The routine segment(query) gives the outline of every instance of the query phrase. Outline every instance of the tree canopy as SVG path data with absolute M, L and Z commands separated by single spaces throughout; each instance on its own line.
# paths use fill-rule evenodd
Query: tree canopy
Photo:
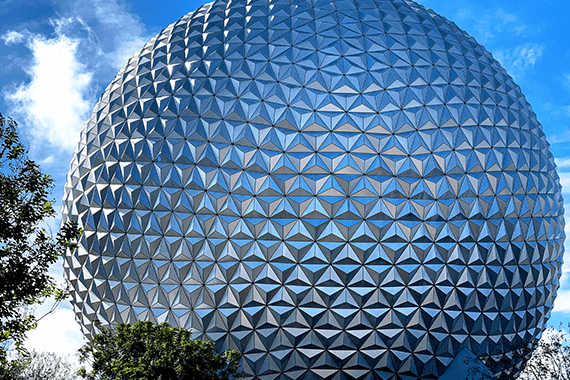
M 42 173 L 38 164 L 28 158 L 27 150 L 20 141 L 16 128 L 16 121 L 4 118 L 0 113 L 0 342 L 14 341 L 18 347 L 25 337 L 25 332 L 35 327 L 36 319 L 29 311 L 29 307 L 41 303 L 50 296 L 59 301 L 66 296 L 65 291 L 59 288 L 48 270 L 68 248 L 72 247 L 72 241 L 79 236 L 80 231 L 75 224 L 65 224 L 54 239 L 39 225 L 48 218 L 56 215 L 50 195 L 53 185 L 53 180 L 49 175 Z
M 561 325 L 558 329 L 550 328 L 545 331 L 541 340 L 535 346 L 531 358 L 527 361 L 520 378 L 527 380 L 541 380 L 545 379 L 566 380 L 570 380 L 570 322 L 565 328 Z
M 52 352 L 43 352 L 33 351 L 25 354 L 19 353 L 11 360 L 12 368 L 10 375 L 3 377 L 0 374 L 0 379 L 19 380 L 78 380 L 80 379 L 76 373 L 78 363 L 71 361 L 63 355 Z
M 215 353 L 215 344 L 207 341 L 191 339 L 191 331 L 181 328 L 175 328 L 164 322 L 157 325 L 147 321 L 140 321 L 133 324 L 120 324 L 115 328 L 100 328 L 101 332 L 95 335 L 91 341 L 79 350 L 82 362 L 89 361 L 92 369 L 89 373 L 84 369 L 80 370 L 80 374 L 84 379 L 115 380 L 152 380 L 228 380 L 239 377 L 239 361 L 241 356 L 237 351 L 228 350 L 221 354 Z

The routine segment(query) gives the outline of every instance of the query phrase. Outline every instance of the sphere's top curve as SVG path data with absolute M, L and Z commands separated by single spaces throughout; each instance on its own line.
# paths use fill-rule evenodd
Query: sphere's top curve
M 335 115 L 350 113 L 355 120 L 333 119 L 332 131 L 349 133 L 369 130 L 364 116 L 387 115 L 373 120 L 378 125 L 373 132 L 388 134 L 410 133 L 419 127 L 491 125 L 532 130 L 535 138 L 543 139 L 542 146 L 548 147 L 543 131 L 519 87 L 485 48 L 451 22 L 418 4 L 408 0 L 346 1 L 298 1 L 292 4 L 267 1 L 241 2 L 219 0 L 205 5 L 165 29 L 134 56 L 112 83 L 122 86 L 136 86 L 141 96 L 160 98 L 182 93 L 193 94 L 200 102 L 168 107 L 167 102 L 154 103 L 155 109 L 136 110 L 141 117 L 159 115 L 162 119 L 175 116 L 182 117 L 216 118 L 229 122 L 242 122 L 298 132 L 317 132 L 323 129 L 312 116 L 318 112 Z M 229 110 L 224 95 L 240 100 L 236 94 L 244 88 L 225 88 L 231 84 L 231 78 L 240 81 L 240 86 L 251 90 L 251 82 L 278 84 L 288 90 L 288 94 L 270 94 L 291 109 L 293 118 L 285 119 L 282 114 L 255 114 L 256 110 L 246 109 L 250 102 L 268 102 L 258 90 L 248 94 L 236 104 L 242 108 Z M 392 113 L 425 106 L 426 100 L 442 109 L 417 120 L 403 118 L 394 124 Z M 105 95 L 122 93 L 126 88 L 117 89 L 111 84 L 95 109 L 110 116 L 123 111 L 106 109 L 111 102 Z M 188 32 L 200 33 L 192 27 L 193 22 L 202 25 L 209 32 L 189 37 Z M 413 94 L 413 88 L 432 85 L 430 93 Z M 402 145 L 401 151 L 406 154 L 417 152 L 417 147 Z M 226 109 L 225 114 L 213 100 L 217 95 Z M 143 77 L 149 82 L 145 86 L 127 79 L 130 75 L 137 82 Z M 469 100 L 484 106 L 479 109 L 469 109 Z M 318 22 L 295 16 L 307 14 L 307 10 Z M 524 115 L 529 121 L 509 120 L 519 118 L 513 111 Z M 181 52 L 173 49 L 186 49 L 183 63 Z M 256 17 L 256 6 L 265 9 Z M 546 159 L 552 169 L 554 164 L 551 156 Z M 189 81 L 184 87 L 180 84 L 185 76 Z M 500 113 L 490 107 L 501 106 Z M 168 87 L 169 80 L 174 82 L 174 87 Z M 317 95 L 317 100 L 304 98 Z M 186 105 L 185 114 L 178 113 Z M 223 30 L 223 39 L 216 36 Z M 458 109 L 463 102 L 465 109 Z
M 535 340 L 545 327 L 559 283 L 564 237 L 563 206 L 560 183 L 545 134 L 520 88 L 484 47 L 450 21 L 410 0 L 216 0 L 185 16 L 162 31 L 131 58 L 102 95 L 87 124 L 69 172 L 64 203 L 64 220 L 77 221 L 85 231 L 77 252 L 66 256 L 66 275 L 75 290 L 74 303 L 79 320 L 89 335 L 94 318 L 106 324 L 147 319 L 195 329 L 196 336 L 214 340 L 220 348 L 236 348 L 243 352 L 246 372 L 263 378 L 290 373 L 293 379 L 326 370 L 352 377 L 373 371 L 384 377 L 435 378 L 464 346 L 491 363 L 520 343 Z

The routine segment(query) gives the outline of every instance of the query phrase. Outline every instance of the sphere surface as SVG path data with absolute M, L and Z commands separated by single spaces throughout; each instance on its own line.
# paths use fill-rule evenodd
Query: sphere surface
M 64 204 L 64 220 L 76 220 L 85 231 L 77 251 L 65 257 L 66 274 L 74 289 L 73 302 L 84 333 L 91 335 L 95 318 L 106 324 L 151 320 L 194 329 L 194 337 L 214 340 L 219 349 L 235 348 L 244 353 L 243 366 L 246 374 L 263 379 L 436 378 L 464 346 L 479 356 L 501 358 L 515 343 L 535 340 L 545 327 L 559 283 L 564 235 L 561 190 L 553 158 L 541 127 L 517 85 L 483 47 L 453 23 L 409 0 L 218 0 L 195 11 L 162 31 L 129 61 L 102 95 L 83 133 L 69 173 Z

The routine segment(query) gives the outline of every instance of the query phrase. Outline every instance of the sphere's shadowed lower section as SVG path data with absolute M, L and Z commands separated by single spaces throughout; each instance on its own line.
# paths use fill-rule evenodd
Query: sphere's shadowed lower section
M 553 158 L 540 125 L 520 89 L 491 55 L 456 25 L 413 2 L 401 0 L 219 0 L 200 8 L 164 30 L 133 57 L 104 92 L 86 127 L 70 170 L 64 203 L 64 221 L 73 220 L 85 229 L 78 251 L 66 257 L 66 275 L 74 289 L 73 302 L 85 334 L 91 335 L 95 318 L 106 324 L 142 320 L 163 321 L 195 330 L 194 337 L 215 340 L 220 349 L 235 348 L 244 353 L 243 367 L 247 374 L 262 379 L 436 379 L 464 348 L 487 360 L 498 360 L 514 345 L 536 339 L 544 329 L 559 283 L 564 238 L 563 203 Z

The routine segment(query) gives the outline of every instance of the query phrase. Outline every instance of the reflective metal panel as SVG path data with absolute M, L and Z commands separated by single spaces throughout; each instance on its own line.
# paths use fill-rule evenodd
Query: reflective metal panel
M 142 320 L 163 321 L 195 330 L 195 337 L 214 340 L 220 349 L 234 348 L 244 352 L 243 367 L 247 374 L 262 379 L 427 379 L 437 377 L 463 347 L 498 360 L 514 343 L 534 340 L 545 327 L 559 283 L 564 241 L 563 201 L 553 159 L 541 127 L 517 84 L 485 49 L 452 22 L 409 0 L 219 0 L 198 9 L 165 29 L 130 60 L 105 91 L 87 123 L 69 173 L 64 204 L 64 220 L 76 220 L 85 230 L 78 250 L 65 258 L 66 275 L 73 287 L 73 304 L 85 334 L 91 335 L 95 318 L 106 324 Z

